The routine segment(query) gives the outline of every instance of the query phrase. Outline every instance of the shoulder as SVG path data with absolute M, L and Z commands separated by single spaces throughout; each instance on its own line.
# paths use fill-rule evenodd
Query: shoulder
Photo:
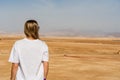
M 44 41 L 41 42 L 45 45 L 46 45 L 48 44 Z
M 24 38 L 22 39 L 17 40 L 14 42 L 14 46 L 17 46 L 15 47 L 20 46 L 25 46 L 23 45 L 27 43 L 26 42 Z
M 45 41 L 41 40 L 42 43 L 44 48 L 48 48 L 48 45 Z
M 22 40 L 23 39 L 19 40 L 18 40 L 13 43 L 13 48 L 17 48 L 20 43 L 21 45 Z
M 15 41 L 16 46 L 18 44 L 24 43 L 26 41 L 23 39 L 22 39 Z

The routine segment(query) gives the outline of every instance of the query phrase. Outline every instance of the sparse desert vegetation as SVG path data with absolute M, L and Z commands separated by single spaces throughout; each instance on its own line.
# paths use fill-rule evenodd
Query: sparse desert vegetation
M 50 59 L 50 67 L 49 71 L 48 80 L 120 80 L 120 39 L 118 38 L 89 38 L 71 37 L 41 37 L 41 40 L 45 40 L 49 47 Z M 14 42 L 19 39 L 21 39 L 24 37 L 2 37 L 4 38 L 0 38 L 0 80 L 9 80 L 10 76 L 10 71 L 11 65 L 12 64 L 8 63 L 8 59 L 10 51 Z

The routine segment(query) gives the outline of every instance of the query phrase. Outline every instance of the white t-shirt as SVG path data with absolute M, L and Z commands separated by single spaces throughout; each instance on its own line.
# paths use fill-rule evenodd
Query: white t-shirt
M 16 80 L 43 80 L 44 78 L 44 70 L 42 61 L 48 61 L 49 59 L 49 53 L 47 44 L 43 41 L 38 39 L 32 40 L 30 40 L 26 38 L 16 41 L 11 51 L 10 57 L 9 58 L 9 62 L 14 63 L 19 63 L 18 72 L 17 70 Z

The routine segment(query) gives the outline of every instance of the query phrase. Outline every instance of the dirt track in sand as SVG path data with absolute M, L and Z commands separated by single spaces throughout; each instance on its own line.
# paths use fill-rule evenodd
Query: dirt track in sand
M 50 68 L 48 78 L 48 80 L 120 80 L 120 54 L 118 54 L 118 52 L 120 49 L 120 39 L 112 38 L 80 38 L 60 37 L 62 38 L 54 37 L 43 37 L 40 39 L 45 40 L 49 47 L 50 57 Z M 0 80 L 9 80 L 10 74 L 10 67 L 11 65 L 8 61 L 9 54 L 12 46 L 15 41 L 22 38 L 23 37 L 4 37 L 0 39 Z

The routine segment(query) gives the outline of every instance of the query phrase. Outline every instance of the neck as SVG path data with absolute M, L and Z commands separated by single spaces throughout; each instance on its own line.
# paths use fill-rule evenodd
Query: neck
M 31 40 L 36 40 L 34 38 L 30 37 L 25 37 Z

